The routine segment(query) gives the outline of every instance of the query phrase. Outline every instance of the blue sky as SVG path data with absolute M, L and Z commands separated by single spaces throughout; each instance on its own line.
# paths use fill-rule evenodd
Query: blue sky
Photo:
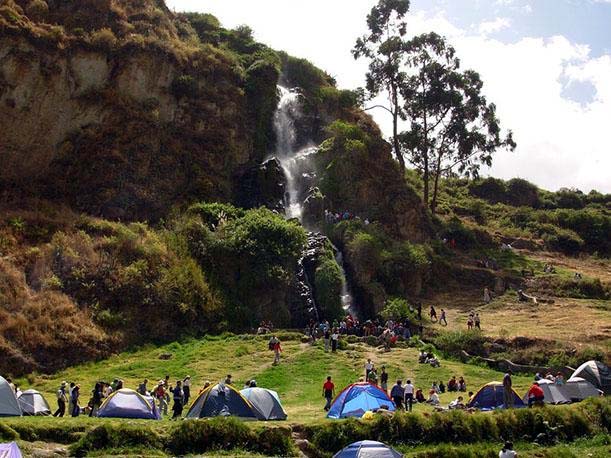
M 590 45 L 593 57 L 611 53 L 611 1 L 576 0 L 412 0 L 412 11 L 444 11 L 456 26 L 466 29 L 485 21 L 491 21 L 499 17 L 511 19 L 511 27 L 497 33 L 496 38 L 505 41 L 511 41 L 526 36 L 547 36 L 562 35 L 570 41 Z
M 490 102 L 494 102 L 503 127 L 513 130 L 518 147 L 514 153 L 499 152 L 491 169 L 482 172 L 506 179 L 519 176 L 550 190 L 574 186 L 588 193 L 592 188 L 611 193 L 611 13 L 611 0 L 413 0 L 408 20 L 409 32 L 415 34 L 433 31 L 445 36 L 455 47 L 464 67 L 478 70 L 484 82 L 484 91 Z M 178 11 L 198 11 L 215 14 L 226 28 L 244 24 L 251 26 L 257 39 L 271 46 L 308 59 L 334 76 L 342 89 L 363 86 L 366 63 L 352 59 L 350 51 L 357 37 L 366 31 L 365 17 L 377 0 L 167 0 L 168 6 Z M 390 123 L 386 112 L 371 110 L 372 114 L 385 133 L 390 134 Z

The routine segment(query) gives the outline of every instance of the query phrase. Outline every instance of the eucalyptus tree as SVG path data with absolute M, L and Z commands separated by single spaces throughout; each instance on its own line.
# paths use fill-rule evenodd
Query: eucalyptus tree
M 411 163 L 421 171 L 424 184 L 423 199 L 425 204 L 430 204 L 431 211 L 435 213 L 438 201 L 440 177 L 455 170 L 465 176 L 477 177 L 481 165 L 491 165 L 494 152 L 500 148 L 514 149 L 516 145 L 511 131 L 503 138 L 495 105 L 488 102 L 482 92 L 483 83 L 478 73 L 472 70 L 460 71 L 460 62 L 453 47 L 442 37 L 435 33 L 427 33 L 415 37 L 403 43 L 402 59 L 407 67 L 399 87 L 404 104 L 402 110 L 409 123 L 409 129 L 400 134 L 401 151 L 407 155 Z M 431 179 L 433 190 L 430 198 Z
M 395 156 L 403 170 L 405 170 L 405 160 L 402 153 L 399 138 L 399 122 L 406 119 L 401 98 L 401 88 L 406 77 L 404 70 L 405 58 L 404 47 L 407 28 L 405 17 L 409 10 L 410 4 L 409 0 L 381 0 L 372 9 L 367 17 L 368 33 L 358 39 L 352 52 L 355 59 L 364 58 L 369 59 L 369 67 L 366 77 L 366 87 L 363 93 L 364 99 L 371 100 L 383 92 L 388 96 L 388 105 L 375 105 L 365 108 L 367 110 L 378 107 L 386 110 L 392 117 L 393 128 L 392 141 Z

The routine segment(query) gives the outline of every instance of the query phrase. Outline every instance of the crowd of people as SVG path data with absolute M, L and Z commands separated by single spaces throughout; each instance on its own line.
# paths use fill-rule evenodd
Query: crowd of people
M 324 219 L 327 224 L 336 224 L 342 221 L 354 220 L 361 221 L 361 219 L 366 226 L 370 224 L 368 217 L 363 220 L 357 215 L 347 210 L 341 213 L 329 211 L 330 210 L 325 210 L 324 215 Z

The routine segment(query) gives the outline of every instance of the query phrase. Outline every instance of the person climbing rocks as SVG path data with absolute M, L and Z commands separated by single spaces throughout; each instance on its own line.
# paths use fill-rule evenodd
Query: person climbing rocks
M 323 397 L 327 400 L 324 408 L 325 411 L 329 411 L 333 399 L 335 395 L 334 387 L 331 376 L 327 376 L 326 381 L 323 385 Z

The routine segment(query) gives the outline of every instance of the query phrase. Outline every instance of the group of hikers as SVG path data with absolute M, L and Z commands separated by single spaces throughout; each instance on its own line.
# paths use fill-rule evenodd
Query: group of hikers
M 355 215 L 347 210 L 341 213 L 329 211 L 330 210 L 325 210 L 324 215 L 324 219 L 327 224 L 334 224 L 338 223 L 342 221 L 354 220 L 361 221 L 361 218 L 357 215 Z M 369 218 L 365 218 L 363 221 L 366 226 L 370 224 Z

